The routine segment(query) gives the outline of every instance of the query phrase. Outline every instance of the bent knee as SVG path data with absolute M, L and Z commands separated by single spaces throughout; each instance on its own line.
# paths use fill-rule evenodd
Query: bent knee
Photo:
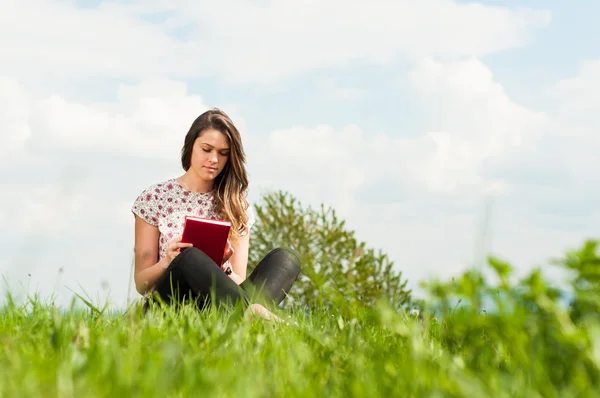
M 280 256 L 292 263 L 295 267 L 300 268 L 300 263 L 301 263 L 299 254 L 294 250 L 290 248 L 286 247 L 278 247 L 271 251 L 272 255 L 275 255 Z

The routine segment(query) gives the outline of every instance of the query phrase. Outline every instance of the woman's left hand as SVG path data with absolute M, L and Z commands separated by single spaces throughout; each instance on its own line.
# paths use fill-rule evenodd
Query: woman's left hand
M 224 254 L 223 261 L 221 265 L 222 268 L 228 261 L 234 253 L 235 252 L 231 243 L 228 239 L 227 242 Z

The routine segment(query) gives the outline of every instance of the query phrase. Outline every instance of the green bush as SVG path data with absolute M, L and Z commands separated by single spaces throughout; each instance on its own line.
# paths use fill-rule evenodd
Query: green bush
M 257 220 L 252 232 L 249 259 L 249 272 L 267 252 L 277 247 L 283 246 L 292 248 L 300 255 L 302 263 L 301 275 L 290 293 L 290 300 L 285 300 L 283 306 L 288 305 L 293 301 L 295 307 L 314 308 L 332 307 L 347 308 L 349 303 L 364 306 L 372 306 L 382 298 L 399 308 L 411 302 L 411 292 L 406 287 L 407 281 L 402 279 L 402 273 L 394 270 L 393 263 L 386 255 L 371 248 L 367 248 L 365 243 L 357 241 L 353 231 L 345 230 L 345 222 L 337 217 L 334 209 L 322 206 L 317 210 L 310 207 L 305 207 L 295 198 L 287 192 L 277 192 L 264 195 L 263 200 L 255 205 Z

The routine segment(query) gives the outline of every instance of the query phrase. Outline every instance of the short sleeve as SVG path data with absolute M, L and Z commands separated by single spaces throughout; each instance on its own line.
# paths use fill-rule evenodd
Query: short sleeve
M 254 224 L 255 224 L 256 220 L 255 213 L 251 203 L 250 203 L 246 211 L 248 218 L 247 225 L 247 229 L 249 232 Z
M 156 200 L 155 196 L 152 192 L 152 188 L 148 188 L 141 193 L 134 202 L 132 206 L 131 210 L 133 214 L 138 216 L 142 219 L 149 223 L 150 225 L 157 226 L 159 225 L 159 221 L 156 215 Z

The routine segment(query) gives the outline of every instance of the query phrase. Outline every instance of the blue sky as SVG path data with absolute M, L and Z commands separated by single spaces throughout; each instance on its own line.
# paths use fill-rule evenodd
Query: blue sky
M 600 49 L 595 40 L 600 34 L 600 27 L 595 21 L 595 17 L 600 11 L 600 3 L 592 1 L 583 1 L 575 3 L 560 1 L 513 1 L 485 1 L 481 3 L 503 7 L 528 7 L 552 10 L 552 22 L 536 32 L 528 44 L 520 48 L 513 49 L 486 57 L 486 63 L 493 70 L 497 80 L 502 84 L 510 95 L 521 103 L 535 107 L 538 100 L 536 94 L 555 82 L 576 74 L 583 61 L 600 58 Z
M 477 258 L 481 219 L 486 201 L 493 200 L 490 235 L 484 250 L 506 257 L 522 273 L 597 234 L 600 169 L 596 165 L 600 78 L 600 28 L 594 19 L 600 11 L 600 2 L 582 1 L 575 7 L 559 1 L 498 1 L 476 2 L 441 0 L 374 2 L 251 2 L 198 3 L 130 0 L 126 2 L 13 0 L 4 3 L 0 15 L 0 46 L 9 50 L 0 56 L 0 103 L 6 110 L 0 118 L 0 175 L 4 184 L 0 222 L 11 227 L 0 234 L 0 247 L 8 256 L 0 271 L 11 283 L 70 301 L 70 289 L 81 287 L 121 304 L 128 290 L 134 220 L 128 210 L 136 195 L 151 183 L 180 174 L 177 153 L 190 122 L 207 107 L 218 106 L 229 112 L 242 131 L 248 155 L 253 200 L 264 189 L 287 189 L 307 204 L 325 203 L 336 208 L 362 240 L 387 252 L 417 291 L 418 281 L 432 276 L 450 277 L 472 265 Z M 559 282 L 561 275 L 546 267 L 549 277 Z M 23 254 L 28 244 L 35 244 L 36 250 Z

